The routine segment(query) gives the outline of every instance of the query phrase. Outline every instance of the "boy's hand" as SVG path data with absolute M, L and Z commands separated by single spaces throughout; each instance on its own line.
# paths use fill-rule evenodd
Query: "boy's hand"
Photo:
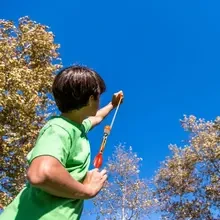
M 115 92 L 112 98 L 112 101 L 111 102 L 114 108 L 117 107 L 118 104 L 121 97 L 122 97 L 121 103 L 122 103 L 124 98 L 123 91 L 120 91 L 116 93 Z
M 83 184 L 83 185 L 87 186 L 90 192 L 91 198 L 95 197 L 102 188 L 107 178 L 106 170 L 102 170 L 100 173 L 98 169 L 94 169 L 92 170 L 87 172 L 86 178 L 84 179 Z

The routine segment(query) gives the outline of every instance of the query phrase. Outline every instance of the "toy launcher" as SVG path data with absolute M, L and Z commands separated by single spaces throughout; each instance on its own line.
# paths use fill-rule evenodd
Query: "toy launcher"
M 94 160 L 94 167 L 96 168 L 100 168 L 102 166 L 103 160 L 103 154 L 107 140 L 108 137 L 111 131 L 117 114 L 119 107 L 120 104 L 122 100 L 123 96 L 124 95 L 120 95 L 120 98 L 115 112 L 112 120 L 110 126 L 108 125 L 107 124 L 104 128 L 104 133 L 103 138 L 102 140 L 100 149 Z

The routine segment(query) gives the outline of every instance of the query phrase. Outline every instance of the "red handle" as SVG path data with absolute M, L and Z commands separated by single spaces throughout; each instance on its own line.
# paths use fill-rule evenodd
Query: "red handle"
M 102 154 L 100 151 L 95 158 L 94 161 L 94 167 L 96 168 L 100 168 L 102 165 L 103 159 Z

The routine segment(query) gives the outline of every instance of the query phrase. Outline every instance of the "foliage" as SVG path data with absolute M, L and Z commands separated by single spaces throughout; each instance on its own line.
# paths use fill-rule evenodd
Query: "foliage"
M 120 145 L 116 147 L 112 157 L 108 159 L 107 165 L 106 169 L 108 173 L 108 180 L 105 186 L 99 194 L 93 199 L 93 203 L 95 208 L 93 211 L 98 215 L 97 219 L 103 218 L 111 220 L 116 219 L 128 220 L 133 219 L 139 219 L 149 213 L 150 208 L 152 208 L 154 203 L 152 198 L 152 194 L 149 189 L 147 182 L 139 177 L 139 172 L 140 162 L 142 158 L 137 157 L 137 155 L 133 152 L 131 147 L 127 150 L 124 145 Z
M 189 143 L 183 148 L 179 148 L 175 145 L 171 145 L 170 148 L 172 152 L 172 156 L 167 158 L 162 164 L 155 178 L 156 193 L 164 219 L 206 219 L 208 220 L 220 218 L 219 209 L 220 211 L 220 116 L 214 122 L 197 119 L 193 116 L 185 117 L 181 122 L 184 129 L 190 133 Z
M 38 24 L 27 17 L 22 17 L 18 22 L 17 27 L 13 21 L 4 20 L 0 20 L 0 137 L 0 165 L 0 183 L 2 187 L 0 190 L 0 201 L 3 206 L 9 203 L 12 198 L 19 192 L 25 182 L 25 172 L 26 162 L 25 158 L 28 152 L 32 147 L 37 134 L 45 119 L 48 115 L 47 110 L 52 108 L 54 104 L 49 95 L 52 81 L 55 73 L 61 66 L 58 51 L 59 45 L 54 43 L 54 37 L 53 33 L 48 31 L 48 27 Z

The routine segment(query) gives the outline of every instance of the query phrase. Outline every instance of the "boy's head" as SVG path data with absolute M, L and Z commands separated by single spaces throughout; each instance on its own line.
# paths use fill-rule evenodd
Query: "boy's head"
M 99 107 L 99 98 L 102 93 L 106 91 L 106 86 L 104 80 L 95 71 L 83 66 L 72 66 L 64 69 L 59 72 L 56 76 L 53 83 L 52 90 L 54 98 L 59 110 L 63 113 L 68 113 L 74 110 L 79 110 L 83 108 L 85 114 L 88 114 L 85 116 L 90 116 L 95 115 Z

